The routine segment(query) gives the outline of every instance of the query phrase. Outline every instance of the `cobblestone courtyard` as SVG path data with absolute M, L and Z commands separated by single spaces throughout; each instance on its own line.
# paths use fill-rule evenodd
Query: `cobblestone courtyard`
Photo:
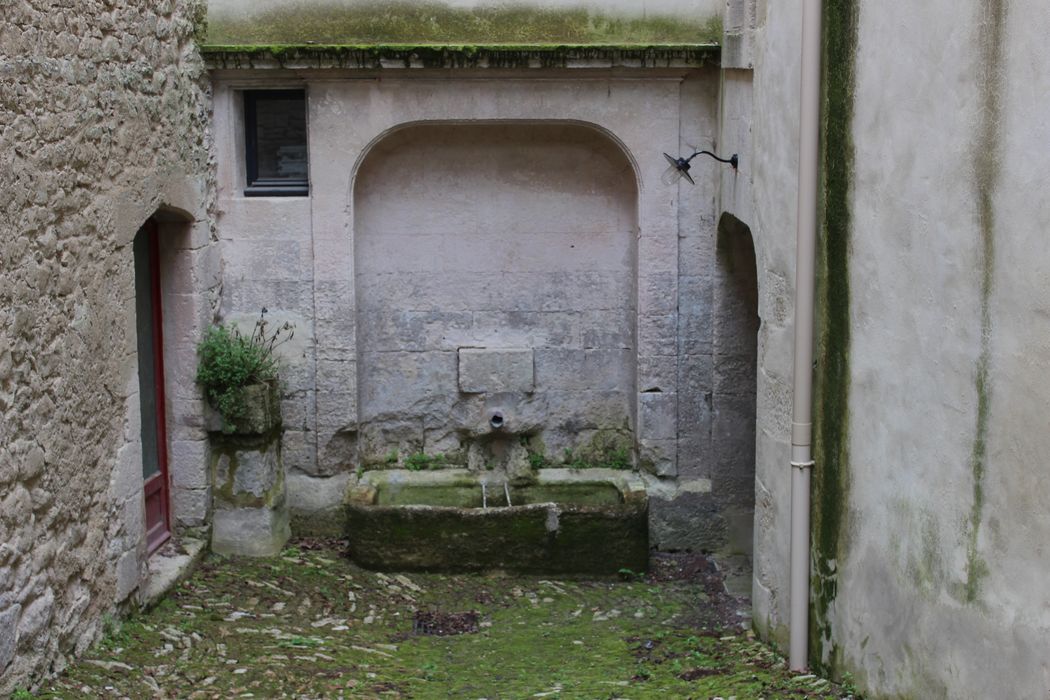
M 726 594 L 720 574 L 709 560 L 700 556 L 658 557 L 645 577 L 625 571 L 620 580 L 562 580 L 502 575 L 386 575 L 355 568 L 335 542 L 303 541 L 285 550 L 280 558 L 261 560 L 209 558 L 159 606 L 120 625 L 112 623 L 106 636 L 81 662 L 41 689 L 39 697 L 218 698 L 373 698 L 775 698 L 847 698 L 846 691 L 817 677 L 791 674 L 783 661 L 746 631 L 748 601 Z

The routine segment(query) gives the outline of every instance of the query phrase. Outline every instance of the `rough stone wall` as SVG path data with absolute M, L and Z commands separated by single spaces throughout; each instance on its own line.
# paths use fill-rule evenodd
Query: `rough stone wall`
M 40 674 L 61 668 L 69 656 L 83 651 L 100 633 L 102 618 L 138 586 L 142 567 L 142 468 L 134 447 L 139 438 L 131 240 L 140 226 L 162 203 L 199 217 L 208 205 L 207 93 L 194 43 L 194 23 L 201 11 L 197 2 L 107 0 L 16 0 L 0 3 L 0 390 L 0 696 L 31 683 Z M 181 240 L 186 248 L 201 248 L 210 237 L 206 223 Z M 187 276 L 198 274 L 196 257 L 184 256 Z

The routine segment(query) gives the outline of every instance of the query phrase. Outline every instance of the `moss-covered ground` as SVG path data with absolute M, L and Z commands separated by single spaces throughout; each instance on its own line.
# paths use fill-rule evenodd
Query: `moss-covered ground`
M 736 609 L 742 603 L 719 591 L 714 569 L 667 560 L 656 562 L 653 574 L 643 577 L 624 572 L 623 580 L 563 580 L 501 575 L 386 575 L 358 569 L 331 544 L 303 540 L 268 561 L 210 557 L 158 607 L 115 626 L 83 659 L 41 689 L 39 697 L 218 698 L 697 698 L 845 698 L 843 690 L 815 676 L 797 676 L 787 671 L 783 660 L 741 628 Z M 417 610 L 436 620 L 446 614 L 469 613 L 449 620 L 460 634 L 436 637 L 413 629 Z

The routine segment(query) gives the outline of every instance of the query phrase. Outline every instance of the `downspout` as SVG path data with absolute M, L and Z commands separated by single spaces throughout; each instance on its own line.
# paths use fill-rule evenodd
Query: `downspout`
M 812 449 L 812 412 L 814 336 L 815 259 L 818 209 L 822 26 L 822 0 L 803 0 L 802 32 L 801 83 L 796 262 L 794 363 L 791 465 L 792 479 L 791 491 L 789 661 L 791 670 L 801 671 L 808 667 L 808 633 L 810 554 L 810 485 L 813 466 Z

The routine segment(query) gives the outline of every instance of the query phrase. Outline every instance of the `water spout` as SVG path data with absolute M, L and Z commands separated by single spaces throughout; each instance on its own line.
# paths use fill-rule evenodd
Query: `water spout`
M 480 485 L 481 485 L 482 496 L 483 502 L 483 509 L 487 509 L 487 495 L 486 484 L 483 480 Z
M 512 506 L 511 499 L 508 482 L 504 481 L 504 489 L 508 508 Z

